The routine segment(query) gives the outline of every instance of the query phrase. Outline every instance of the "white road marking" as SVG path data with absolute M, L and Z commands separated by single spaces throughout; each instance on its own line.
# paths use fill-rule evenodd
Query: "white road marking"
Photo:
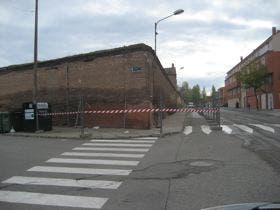
M 103 142 L 118 143 L 155 143 L 155 140 L 91 140 L 91 142 Z
M 124 154 L 114 153 L 90 153 L 74 152 L 64 152 L 66 153 L 62 153 L 61 155 L 68 156 L 80 156 L 97 157 L 118 157 L 135 158 L 142 158 L 146 155 L 144 154 L 128 154 L 122 153 Z
M 6 191 L 0 191 L 0 201 L 5 202 L 13 203 L 34 204 L 40 205 L 57 206 L 73 207 L 78 208 L 93 208 L 100 209 L 107 202 L 108 198 L 91 197 L 77 196 L 64 195 L 52 194 L 48 194 L 38 193 L 28 192 Z
M 203 117 L 196 112 L 192 112 L 191 115 L 193 118 L 198 118 L 196 119 L 203 118 Z
M 140 161 L 135 161 L 117 160 L 110 160 L 92 159 L 74 159 L 56 158 L 52 158 L 48 160 L 45 162 L 59 163 L 63 163 L 80 164 L 93 164 L 110 165 L 122 165 L 133 166 L 137 166 L 139 162 Z
M 271 128 L 271 127 L 259 124 L 249 124 L 255 126 L 264 130 L 268 131 L 272 133 L 276 133 L 275 132 L 274 128 Z
M 129 144 L 115 143 L 117 144 L 111 143 L 84 143 L 83 146 L 104 146 L 119 147 L 150 147 L 153 145 L 151 144 Z
M 157 137 L 140 137 L 138 138 L 134 138 L 132 139 L 139 140 L 156 140 L 159 138 Z
M 230 134 L 232 133 L 232 129 L 226 125 L 221 125 L 222 129 L 225 133 Z
M 114 175 L 125 176 L 130 174 L 132 170 L 114 169 L 105 169 L 87 168 L 81 168 L 65 167 L 61 167 L 43 166 L 36 166 L 27 170 L 27 171 L 42 172 L 62 173 L 84 174 L 104 175 Z
M 205 125 L 203 125 L 202 124 L 201 129 L 204 133 L 209 134 L 212 132 L 209 126 Z
M 108 189 L 116 189 L 120 186 L 122 182 L 113 181 L 93 180 L 84 180 L 64 179 L 52 178 L 32 177 L 14 176 L 2 182 L 3 183 L 19 184 L 26 185 L 48 185 L 55 186 L 76 187 L 89 188 Z
M 247 126 L 238 124 L 233 124 L 233 126 L 237 127 L 242 130 L 244 131 L 252 134 L 253 133 L 253 129 Z
M 185 126 L 185 128 L 183 132 L 185 135 L 190 135 L 188 134 L 192 133 L 192 126 Z
M 150 149 L 134 148 L 111 148 L 103 147 L 97 148 L 91 147 L 93 148 L 85 147 L 77 147 L 72 150 L 86 150 L 101 151 L 119 151 L 134 152 L 148 152 L 149 150 Z

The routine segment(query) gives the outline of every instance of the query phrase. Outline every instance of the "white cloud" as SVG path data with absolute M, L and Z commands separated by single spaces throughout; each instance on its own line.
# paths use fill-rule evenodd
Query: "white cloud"
M 101 1 L 90 1 L 81 6 L 82 10 L 82 11 L 95 16 L 101 15 L 102 16 L 112 16 L 110 15 L 116 16 L 123 15 L 127 13 L 131 12 L 135 10 L 132 6 L 125 1 L 123 0 L 105 0 Z
M 159 56 L 165 66 L 169 66 L 175 59 L 176 61 L 177 70 L 184 65 L 184 70 L 182 71 L 178 70 L 178 76 L 187 80 L 191 79 L 212 78 L 224 76 L 232 67 L 240 61 L 240 56 L 246 57 L 250 52 L 250 51 L 257 47 L 260 42 L 256 41 L 252 41 L 246 42 L 246 46 L 243 42 L 237 42 L 222 36 L 217 37 L 213 36 L 203 35 L 205 36 L 199 36 L 195 41 L 188 43 L 180 41 L 175 41 L 166 43 L 161 45 L 162 49 L 160 49 Z M 169 52 L 168 54 L 163 52 Z
M 240 56 L 246 56 L 271 34 L 271 28 L 279 18 L 279 11 L 280 1 L 242 0 L 229 1 L 223 0 L 201 0 L 197 1 L 189 0 L 183 0 L 174 2 L 166 0 L 106 0 L 102 1 L 96 0 L 46 0 L 39 2 L 39 59 L 46 59 L 59 57 L 143 42 L 154 47 L 154 22 L 170 14 L 175 10 L 181 8 L 186 11 L 182 14 L 171 18 L 161 23 L 158 29 L 158 56 L 164 66 L 170 66 L 173 62 L 178 68 L 178 81 L 189 80 L 196 82 L 200 82 L 208 86 L 214 83 L 218 86 L 222 85 L 225 73 L 239 62 Z M 34 13 L 29 11 L 34 9 L 34 0 L 12 0 L 0 5 L 0 66 L 18 63 L 32 60 L 34 17 Z M 183 65 L 185 70 L 179 70 Z
M 264 28 L 269 29 L 271 28 L 273 24 L 272 21 L 257 19 L 248 20 L 241 18 L 237 18 L 235 19 L 227 19 L 227 21 L 229 21 L 231 23 L 244 26 L 251 28 Z

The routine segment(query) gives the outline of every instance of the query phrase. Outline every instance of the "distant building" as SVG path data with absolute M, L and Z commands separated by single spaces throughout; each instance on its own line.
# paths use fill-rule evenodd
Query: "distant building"
M 256 108 L 256 99 L 254 95 L 253 90 L 249 89 L 244 89 L 241 85 L 236 79 L 236 74 L 249 64 L 254 61 L 259 61 L 267 66 L 268 72 L 267 78 L 268 84 L 263 88 L 266 92 L 258 92 L 257 95 L 259 103 L 259 107 L 262 109 L 280 109 L 280 33 L 278 29 L 278 32 L 274 26 L 272 29 L 272 35 L 259 46 L 245 58 L 241 57 L 240 62 L 229 71 L 228 70 L 227 75 L 225 81 L 225 89 L 227 101 L 229 107 L 238 107 L 245 108 L 247 107 Z
M 162 66 L 153 49 L 145 44 L 136 44 L 131 46 L 99 51 L 44 61 L 38 63 L 38 101 L 45 101 L 51 103 L 53 112 L 77 111 L 79 106 L 79 100 L 80 96 L 84 96 L 86 105 L 85 110 L 108 110 L 158 108 L 161 99 L 163 106 L 174 108 L 180 105 L 180 96 L 176 88 L 176 71 L 173 64 L 172 70 L 167 73 Z M 0 68 L 0 111 L 13 111 L 21 108 L 23 102 L 28 102 L 32 101 L 33 76 L 33 63 L 24 64 L 11 66 Z M 141 113 L 97 114 L 86 114 L 86 126 L 142 128 L 149 128 L 157 125 L 157 118 L 156 114 L 148 112 Z
M 225 87 L 222 87 L 218 89 L 218 104 L 221 106 L 225 106 L 227 104 L 227 100 L 226 95 Z
M 169 79 L 172 83 L 174 87 L 177 87 L 177 76 L 176 69 L 174 65 L 174 63 L 171 64 L 173 65 L 169 68 L 164 68 L 167 75 Z

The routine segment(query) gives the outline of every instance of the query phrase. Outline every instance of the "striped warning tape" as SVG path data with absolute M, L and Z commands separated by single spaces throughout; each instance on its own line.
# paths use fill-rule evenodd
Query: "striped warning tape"
M 82 112 L 83 111 L 75 112 L 63 112 L 43 113 L 38 115 L 49 115 L 53 116 L 60 115 L 70 115 L 83 114 L 81 113 L 88 114 L 112 114 L 131 113 L 138 113 L 157 112 L 199 112 L 197 113 L 209 112 L 214 113 L 219 111 L 219 109 L 217 108 L 210 108 L 204 109 L 196 108 L 178 108 L 180 109 L 165 108 L 161 109 L 157 108 L 147 109 L 149 108 L 146 108 L 142 109 L 130 109 L 122 110 L 124 109 L 118 110 L 90 110 Z

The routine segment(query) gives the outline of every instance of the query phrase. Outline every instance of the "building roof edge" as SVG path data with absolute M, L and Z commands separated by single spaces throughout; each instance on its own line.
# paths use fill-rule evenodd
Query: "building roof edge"
M 132 52 L 139 51 L 148 51 L 152 52 L 153 50 L 151 47 L 143 43 L 138 43 L 140 44 L 137 44 L 126 46 L 115 48 L 102 50 L 74 55 L 58 58 L 42 61 L 38 61 L 38 67 L 53 66 L 58 65 L 63 63 L 79 61 L 89 61 L 99 57 L 103 57 L 115 55 Z M 4 67 L 0 67 L 0 72 L 7 71 L 21 70 L 25 69 L 29 69 L 33 68 L 33 62 L 29 63 L 26 63 L 14 65 L 12 65 Z

